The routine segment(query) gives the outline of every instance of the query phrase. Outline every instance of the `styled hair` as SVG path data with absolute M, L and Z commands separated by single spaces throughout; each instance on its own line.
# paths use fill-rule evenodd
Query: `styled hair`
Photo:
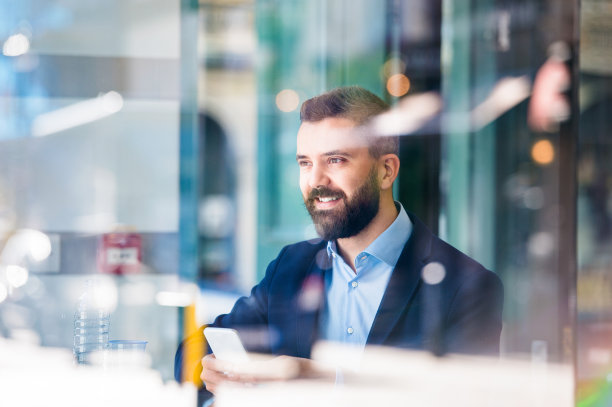
M 334 117 L 345 118 L 355 122 L 357 126 L 365 126 L 373 118 L 389 109 L 389 105 L 373 93 L 359 86 L 348 86 L 337 88 L 307 100 L 302 104 L 300 112 L 300 121 L 305 122 L 315 122 Z M 399 154 L 399 138 L 395 136 L 380 136 L 373 134 L 369 134 L 369 152 L 375 159 L 385 154 Z

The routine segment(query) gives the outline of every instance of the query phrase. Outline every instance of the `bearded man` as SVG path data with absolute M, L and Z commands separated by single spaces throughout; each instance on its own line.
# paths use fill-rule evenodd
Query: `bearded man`
M 253 288 L 249 297 L 240 298 L 230 313 L 217 317 L 211 326 L 237 328 L 248 349 L 255 351 L 304 358 L 309 358 L 313 343 L 321 339 L 361 346 L 372 344 L 415 349 L 427 349 L 439 353 L 498 354 L 502 321 L 503 287 L 498 277 L 473 260 L 433 235 L 425 225 L 393 199 L 392 188 L 400 166 L 397 137 L 378 137 L 369 131 L 368 122 L 388 109 L 388 105 L 369 91 L 354 86 L 336 89 L 306 101 L 301 108 L 301 124 L 297 136 L 297 161 L 300 171 L 300 187 L 306 207 L 321 238 L 286 246 L 270 264 L 262 281 Z M 232 379 L 210 354 L 203 358 L 201 377 L 209 391 L 214 391 L 221 382 Z M 178 380 L 183 352 L 178 349 L 175 370 Z

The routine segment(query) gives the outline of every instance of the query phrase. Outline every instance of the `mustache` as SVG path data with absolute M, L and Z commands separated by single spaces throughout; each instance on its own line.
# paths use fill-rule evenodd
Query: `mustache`
M 339 190 L 335 190 L 327 187 L 321 186 L 323 187 L 313 188 L 308 195 L 308 201 L 311 202 L 317 198 L 323 196 L 335 196 L 341 198 L 339 199 L 344 199 L 346 196 L 343 191 Z

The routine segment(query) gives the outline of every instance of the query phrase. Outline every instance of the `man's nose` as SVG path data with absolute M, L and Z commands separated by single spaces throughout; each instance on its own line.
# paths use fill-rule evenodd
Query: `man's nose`
M 330 181 L 326 172 L 321 166 L 314 165 L 310 173 L 309 184 L 310 188 L 316 188 L 320 186 L 327 186 Z

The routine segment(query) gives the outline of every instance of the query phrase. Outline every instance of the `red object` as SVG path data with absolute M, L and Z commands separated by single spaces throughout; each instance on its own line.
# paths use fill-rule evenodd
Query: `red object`
M 120 232 L 115 233 L 102 234 L 99 244 L 97 255 L 98 269 L 100 273 L 122 274 L 137 273 L 141 271 L 142 253 L 142 239 L 140 235 L 136 233 Z

